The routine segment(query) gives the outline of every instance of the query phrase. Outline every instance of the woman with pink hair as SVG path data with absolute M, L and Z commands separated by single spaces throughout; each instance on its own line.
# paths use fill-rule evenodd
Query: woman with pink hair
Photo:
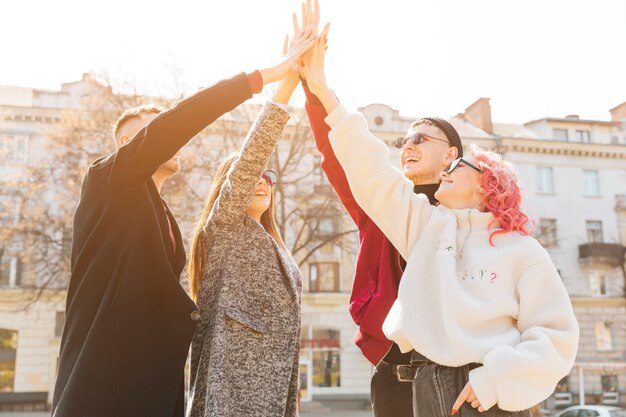
M 423 194 L 414 194 L 412 185 L 399 170 L 389 164 L 389 147 L 372 135 L 363 114 L 349 112 L 337 100 L 327 85 L 324 73 L 325 43 L 319 41 L 305 61 L 303 72 L 309 88 L 321 101 L 328 113 L 326 122 L 330 127 L 330 141 L 358 203 L 390 240 L 407 263 L 399 288 L 399 294 L 382 327 L 385 335 L 398 344 L 403 352 L 414 350 L 424 357 L 414 363 L 418 366 L 414 380 L 414 416 L 429 417 L 450 415 L 529 416 L 529 408 L 550 396 L 559 380 L 570 372 L 577 352 L 579 329 L 568 294 L 548 254 L 530 234 L 528 227 L 529 219 L 521 210 L 521 194 L 513 168 L 497 154 L 472 146 L 469 156 L 455 160 L 441 176 L 441 185 L 435 196 L 441 204 L 433 207 Z M 405 147 L 409 142 L 437 139 L 426 137 L 408 137 L 404 139 Z M 419 152 L 409 156 L 419 161 Z

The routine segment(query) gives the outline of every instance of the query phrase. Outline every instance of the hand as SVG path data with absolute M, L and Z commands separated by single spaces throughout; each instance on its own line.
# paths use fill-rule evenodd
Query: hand
M 319 98 L 327 112 L 330 113 L 339 103 L 335 96 L 328 87 L 324 70 L 326 46 L 323 38 L 320 36 L 311 49 L 311 54 L 309 58 L 302 69 L 302 73 L 304 74 L 309 90 Z M 323 34 L 327 32 L 329 25 L 326 25 Z
M 290 45 L 289 35 L 286 35 L 283 46 L 283 56 L 287 56 L 290 49 L 294 48 L 295 40 L 301 35 L 303 28 L 311 28 L 313 37 L 317 36 L 317 29 L 319 18 L 319 10 L 318 1 L 315 0 L 315 5 L 317 12 L 313 11 L 311 7 L 311 0 L 307 0 L 307 3 L 302 3 L 302 20 L 301 25 L 298 20 L 297 13 L 293 13 L 292 17 L 293 23 L 293 39 Z M 287 104 L 294 90 L 300 82 L 300 72 L 298 62 L 293 63 L 281 81 L 280 84 L 273 97 L 273 101 L 281 103 Z M 304 54 L 298 61 L 303 63 Z M 305 54 L 311 53 L 309 49 Z M 311 17 L 317 15 L 317 19 Z
M 452 410 L 451 415 L 455 415 L 460 408 L 464 402 L 468 402 L 473 408 L 477 409 L 481 413 L 485 411 L 477 398 L 475 393 L 469 381 L 463 389 L 457 399 L 453 406 Z
M 305 4 L 304 1 L 301 6 L 302 10 L 302 21 L 300 25 L 294 12 L 293 17 L 293 23 L 294 33 L 298 33 L 301 27 L 309 27 L 312 29 L 314 36 L 318 37 L 320 14 L 319 4 L 318 0 L 314 0 L 312 5 L 311 0 L 307 0 Z M 310 49 L 304 53 L 300 61 L 301 63 L 309 59 L 311 54 L 312 49 Z M 298 68 L 300 78 L 304 79 L 304 75 L 302 71 L 302 65 Z M 327 29 L 325 30 L 327 35 Z
M 294 63 L 287 72 L 281 81 L 273 96 L 273 101 L 279 103 L 288 104 L 290 98 L 296 88 L 300 82 L 299 72 L 297 63 Z M 289 50 L 289 36 L 287 35 L 284 41 L 283 50 L 283 56 L 287 55 Z
M 270 83 L 283 79 L 290 69 L 307 50 L 312 47 L 315 42 L 316 38 L 313 34 L 313 32 L 310 27 L 305 27 L 295 34 L 291 46 L 287 52 L 282 58 L 281 62 L 274 66 L 269 68 L 260 70 L 264 85 Z

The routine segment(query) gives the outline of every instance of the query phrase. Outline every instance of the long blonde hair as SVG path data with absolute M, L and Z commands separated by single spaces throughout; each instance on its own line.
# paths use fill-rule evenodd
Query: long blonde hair
M 202 276 L 205 268 L 206 256 L 204 242 L 203 240 L 205 236 L 204 227 L 223 186 L 229 170 L 232 165 L 239 157 L 239 153 L 233 153 L 223 161 L 217 170 L 204 208 L 195 225 L 192 240 L 188 271 L 191 296 L 195 302 L 200 291 Z M 271 187 L 271 197 L 269 207 L 261 216 L 261 224 L 264 228 L 288 254 L 288 251 L 284 242 L 280 235 L 274 216 L 275 198 L 275 187 Z

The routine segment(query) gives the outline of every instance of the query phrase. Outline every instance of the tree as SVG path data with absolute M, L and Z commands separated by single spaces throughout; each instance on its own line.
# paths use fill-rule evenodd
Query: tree
M 136 94 L 131 86 L 125 85 L 124 94 L 115 92 L 108 78 L 89 76 L 78 86 L 80 99 L 70 108 L 64 111 L 58 121 L 42 140 L 43 155 L 38 163 L 27 167 L 23 184 L 13 184 L 14 198 L 21 206 L 18 224 L 14 227 L 2 227 L 0 234 L 2 242 L 23 242 L 22 259 L 27 277 L 22 284 L 32 289 L 32 300 L 36 300 L 45 290 L 62 291 L 66 288 L 70 273 L 70 257 L 72 217 L 80 196 L 80 183 L 89 165 L 96 159 L 115 150 L 110 127 L 125 109 L 142 104 L 153 103 L 168 107 L 173 100 Z M 324 245 L 333 245 L 348 250 L 354 247 L 353 228 L 347 228 L 344 213 L 337 198 L 323 178 L 307 119 L 303 109 L 294 109 L 291 120 L 270 162 L 270 166 L 279 174 L 280 180 L 276 188 L 277 223 L 289 249 L 301 267 L 316 254 Z M 212 177 L 220 161 L 230 153 L 238 150 L 261 106 L 246 103 L 221 118 L 202 132 L 183 149 L 180 173 L 165 182 L 162 192 L 176 215 L 185 236 L 189 236 L 193 222 L 202 208 L 212 181 Z M 0 254 L 6 248 L 2 244 Z
M 31 155 L 28 162 L 14 168 L 12 179 L 3 183 L 4 193 L 2 216 L 0 214 L 0 254 L 17 256 L 22 278 L 19 286 L 29 289 L 26 305 L 39 299 L 44 291 L 65 291 L 70 273 L 70 254 L 73 213 L 78 202 L 82 178 L 89 164 L 97 158 L 113 151 L 114 145 L 111 133 L 112 122 L 127 108 L 155 100 L 135 94 L 115 94 L 106 77 L 95 78 L 87 75 L 82 81 L 73 86 L 72 96 L 77 97 L 70 106 L 59 112 L 56 122 L 49 124 L 41 136 L 32 136 L 29 146 Z M 158 99 L 159 104 L 167 104 L 167 100 Z

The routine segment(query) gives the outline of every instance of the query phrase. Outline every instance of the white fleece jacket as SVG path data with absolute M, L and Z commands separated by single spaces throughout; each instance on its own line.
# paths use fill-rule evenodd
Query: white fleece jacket
M 550 396 L 559 380 L 569 372 L 575 360 L 579 336 L 579 329 L 568 294 L 548 254 L 535 239 L 512 232 L 494 236 L 494 247 L 489 244 L 489 224 L 494 218 L 491 213 L 483 213 L 475 209 L 450 209 L 444 206 L 432 207 L 425 196 L 413 194 L 413 184 L 396 168 L 391 165 L 388 147 L 369 132 L 366 120 L 361 113 L 350 113 L 340 105 L 325 120 L 331 128 L 330 141 L 339 161 L 344 169 L 356 201 L 381 229 L 408 262 L 400 284 L 398 296 L 383 325 L 385 335 L 398 344 L 403 352 L 414 349 L 438 364 L 455 367 L 471 363 L 484 364 L 469 373 L 470 382 L 483 407 L 487 410 L 497 403 L 502 410 L 515 411 L 527 409 Z

